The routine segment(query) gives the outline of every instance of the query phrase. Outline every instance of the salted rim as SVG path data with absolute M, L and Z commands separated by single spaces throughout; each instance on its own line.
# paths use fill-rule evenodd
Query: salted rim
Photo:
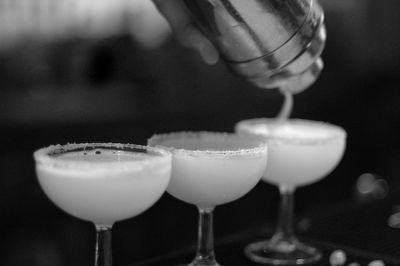
M 55 168 L 72 169 L 78 170 L 81 169 L 113 169 L 117 168 L 123 170 L 130 169 L 134 167 L 143 167 L 150 164 L 171 160 L 172 154 L 165 150 L 154 147 L 125 143 L 127 144 L 119 143 L 68 143 L 63 145 L 59 144 L 38 149 L 33 154 L 36 164 Z M 139 161 L 136 160 L 119 162 L 118 161 L 100 162 L 102 163 L 70 159 L 66 160 L 58 158 L 52 155 L 62 154 L 63 153 L 73 151 L 83 151 L 87 148 L 89 150 L 105 148 L 115 148 L 120 151 L 124 148 L 129 148 L 133 150 L 125 152 L 140 153 L 137 151 L 141 150 L 143 154 L 150 155 L 144 151 L 154 152 L 149 156 Z
M 180 132 L 173 132 L 161 134 L 155 134 L 148 139 L 148 145 L 161 148 L 169 151 L 175 154 L 183 154 L 193 156 L 221 156 L 225 158 L 228 157 L 239 156 L 252 155 L 256 156 L 267 152 L 267 142 L 263 138 L 256 136 L 245 136 L 234 133 L 219 132 L 203 131 L 182 131 Z M 250 141 L 254 144 L 254 147 L 248 148 L 240 148 L 232 150 L 219 150 L 205 149 L 207 150 L 193 149 L 177 148 L 169 146 L 166 146 L 162 144 L 165 140 L 178 140 L 183 138 L 188 139 L 198 138 L 204 136 L 212 137 L 216 138 L 239 139 Z
M 287 124 L 310 125 L 314 126 L 317 125 L 321 125 L 328 130 L 333 133 L 325 138 L 313 139 L 308 139 L 292 138 L 288 136 L 268 135 L 268 139 L 273 140 L 278 140 L 298 144 L 317 144 L 326 143 L 336 139 L 346 139 L 347 135 L 345 129 L 337 125 L 328 122 L 311 120 L 303 119 L 289 119 L 284 121 L 280 121 L 276 119 L 272 118 L 253 118 L 240 121 L 235 125 L 235 131 L 241 133 L 239 132 L 244 132 L 248 134 L 253 134 L 264 138 L 267 134 L 259 133 L 253 133 L 243 126 L 265 125 L 269 127 L 269 129 L 273 130 L 272 126 L 282 124 Z

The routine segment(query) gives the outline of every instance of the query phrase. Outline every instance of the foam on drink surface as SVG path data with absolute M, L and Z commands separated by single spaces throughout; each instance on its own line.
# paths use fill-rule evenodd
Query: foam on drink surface
M 317 142 L 326 141 L 335 138 L 343 136 L 344 130 L 337 126 L 328 123 L 301 119 L 292 119 L 280 122 L 274 119 L 264 118 L 260 118 L 258 119 L 253 119 L 242 121 L 237 124 L 237 130 L 246 132 L 263 136 L 267 136 L 272 139 L 276 138 L 296 142 Z
M 115 172 L 138 171 L 150 164 L 167 167 L 167 165 L 171 159 L 161 155 L 166 151 L 155 151 L 150 148 L 144 149 L 140 148 L 136 145 L 108 144 L 107 143 L 101 144 L 78 144 L 56 145 L 41 149 L 35 152 L 34 156 L 37 162 L 37 167 L 46 168 L 48 171 L 70 173 L 71 176 L 93 176 L 100 172 Z
M 88 162 L 97 163 L 118 162 L 122 162 L 139 161 L 147 159 L 151 157 L 151 156 L 145 153 L 134 153 L 130 152 L 120 151 L 101 149 L 94 149 L 96 150 L 81 151 L 65 153 L 66 154 L 54 155 L 59 159 L 72 162 L 75 161 Z
M 256 155 L 264 152 L 265 145 L 261 139 L 253 138 L 232 134 L 216 132 L 177 132 L 166 134 L 153 136 L 149 141 L 150 145 L 157 145 L 172 149 L 176 152 L 181 152 L 193 155 L 196 154 L 200 154 L 205 157 L 207 154 L 215 156 L 219 155 L 224 156 L 235 155 L 247 155 L 250 153 Z

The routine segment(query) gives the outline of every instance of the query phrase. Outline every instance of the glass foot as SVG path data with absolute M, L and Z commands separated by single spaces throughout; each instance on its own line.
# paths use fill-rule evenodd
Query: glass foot
M 189 264 L 184 264 L 174 265 L 177 266 L 222 266 L 219 264 L 195 264 L 191 263 Z
M 195 263 L 191 263 L 188 265 L 186 266 L 221 266 L 221 265 L 215 262 L 216 263 L 211 263 L 211 264 L 206 262 L 204 263 L 197 262 Z
M 298 265 L 311 264 L 319 261 L 322 257 L 322 253 L 317 249 L 300 242 L 296 239 L 286 240 L 280 239 L 276 239 L 272 238 L 271 240 L 263 241 L 249 244 L 245 249 L 245 253 L 248 258 L 257 263 L 263 264 L 278 265 Z
M 187 264 L 183 264 L 175 265 L 176 266 L 222 266 L 215 260 L 214 256 L 213 258 L 208 258 L 196 257 L 191 263 Z
M 174 265 L 177 266 L 221 266 L 221 265 L 215 262 L 209 263 L 211 262 L 203 262 L 205 263 L 200 262 L 196 261 L 198 262 L 193 262 L 189 264 L 184 264 Z
M 194 260 L 193 262 L 186 266 L 222 266 L 214 260 Z

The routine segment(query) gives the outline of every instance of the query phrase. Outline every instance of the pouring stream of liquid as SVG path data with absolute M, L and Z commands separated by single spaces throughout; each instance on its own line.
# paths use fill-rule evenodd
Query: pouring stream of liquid
M 285 121 L 289 118 L 293 108 L 293 94 L 288 90 L 287 90 L 283 87 L 279 89 L 284 96 L 284 102 L 281 109 L 276 118 L 277 122 L 277 123 L 281 123 Z

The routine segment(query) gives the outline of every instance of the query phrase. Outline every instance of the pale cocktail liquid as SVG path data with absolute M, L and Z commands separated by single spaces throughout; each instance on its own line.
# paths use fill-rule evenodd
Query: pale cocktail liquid
M 211 207 L 233 201 L 241 197 L 248 192 L 257 184 L 265 169 L 267 160 L 267 150 L 265 145 L 262 141 L 231 134 L 225 134 L 202 132 L 196 133 L 183 132 L 155 136 L 149 140 L 149 144 L 164 147 L 171 149 L 173 154 L 172 173 L 170 184 L 167 189 L 168 193 L 181 200 L 204 208 Z
M 144 211 L 158 200 L 165 190 L 170 178 L 170 158 L 164 158 L 151 153 L 137 152 L 128 152 L 108 147 L 104 149 L 100 148 L 72 151 L 66 153 L 52 154 L 46 157 L 43 150 L 39 150 L 35 155 L 39 162 L 36 167 L 38 178 L 43 189 L 52 201 L 66 212 L 79 218 L 93 222 L 98 225 L 111 225 L 115 222 L 135 216 Z M 70 148 L 74 148 L 72 143 Z
M 274 119 L 261 118 L 241 121 L 235 126 L 238 132 L 263 136 L 268 142 L 269 154 L 268 165 L 262 179 L 268 182 L 281 186 L 286 186 L 290 188 L 309 184 L 315 182 L 324 177 L 334 169 L 342 157 L 345 149 L 345 142 L 346 132 L 341 128 L 331 124 L 314 121 L 298 119 L 290 119 L 282 121 L 278 121 Z

